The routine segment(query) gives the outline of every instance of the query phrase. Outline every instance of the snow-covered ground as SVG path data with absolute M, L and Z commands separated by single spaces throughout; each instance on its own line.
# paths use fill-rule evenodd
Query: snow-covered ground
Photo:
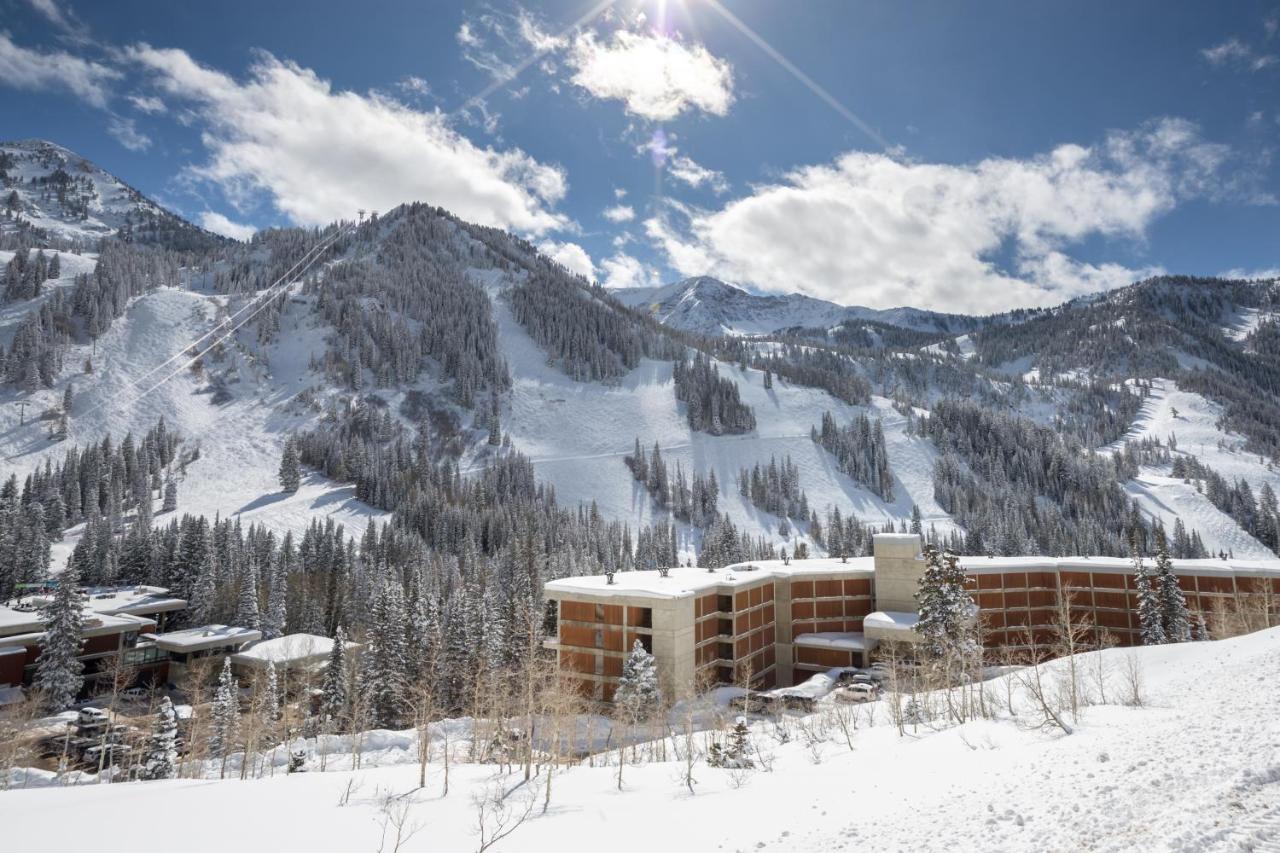
M 454 764 L 446 797 L 439 754 L 430 763 L 426 788 L 418 789 L 413 733 L 374 733 L 365 769 L 319 772 L 317 757 L 309 758 L 309 772 L 245 782 L 196 780 L 15 790 L 0 794 L 0 813 L 21 817 L 6 822 L 6 845 L 20 851 L 92 848 L 110 853 L 135 848 L 141 829 L 121 815 L 145 815 L 145 834 L 185 853 L 282 850 L 391 850 L 395 826 L 384 827 L 387 803 L 419 831 L 399 848 L 406 853 L 478 850 L 476 795 L 495 786 L 511 791 L 508 801 L 517 810 L 529 794 L 539 798 L 529 819 L 493 851 L 587 850 L 648 853 L 654 850 L 787 851 L 791 853 L 868 850 L 1113 851 L 1271 851 L 1280 847 L 1280 642 L 1280 628 L 1230 640 L 1091 653 L 1077 660 L 1083 671 L 1093 672 L 1101 659 L 1110 703 L 1087 707 L 1071 735 L 1035 727 L 1036 718 L 1025 706 L 1018 716 L 897 734 L 881 701 L 872 726 L 864 709 L 851 749 L 837 729 L 809 738 L 793 718 L 790 743 L 778 744 L 771 722 L 754 723 L 751 736 L 756 762 L 772 766 L 742 773 L 696 765 L 693 794 L 682 783 L 683 764 L 675 760 L 625 766 L 619 791 L 616 766 L 577 766 L 554 776 L 550 808 L 541 812 L 544 777 L 536 776 L 528 794 L 519 772 L 504 774 L 492 765 Z M 1126 660 L 1132 654 L 1140 664 L 1145 702 L 1141 708 L 1118 705 Z M 1003 678 L 989 683 L 993 695 L 1003 692 Z M 807 717 L 804 728 L 814 732 L 818 717 Z

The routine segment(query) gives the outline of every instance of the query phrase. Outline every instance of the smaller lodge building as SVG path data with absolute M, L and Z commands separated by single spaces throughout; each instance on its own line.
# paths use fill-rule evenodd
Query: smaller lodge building
M 172 596 L 162 587 L 142 586 L 88 587 L 80 591 L 83 608 L 80 655 L 85 683 L 82 695 L 89 696 L 109 692 L 118 678 L 124 681 L 114 686 L 181 686 L 193 672 L 215 677 L 223 657 L 230 657 L 236 677 L 250 683 L 273 663 L 282 677 L 324 665 L 333 647 L 333 639 L 309 634 L 293 634 L 266 640 L 258 629 L 223 625 L 206 625 L 165 631 L 170 624 L 178 621 L 189 602 Z M 20 700 L 35 677 L 46 625 L 43 610 L 51 601 L 56 580 L 33 592 L 0 605 L 0 705 Z
M 545 583 L 544 595 L 554 608 L 556 631 L 545 644 L 557 654 L 559 668 L 589 698 L 611 702 L 627 655 L 637 639 L 654 656 L 664 696 L 687 697 L 698 685 L 748 683 L 754 688 L 790 687 L 831 668 L 868 666 L 879 644 L 891 641 L 915 642 L 916 594 L 924 568 L 921 537 L 916 534 L 875 534 L 873 557 L 759 561 L 712 570 L 685 567 L 602 576 L 571 577 Z M 1073 621 L 1086 621 L 1121 646 L 1141 643 L 1134 569 L 1129 559 L 1101 557 L 960 557 L 989 650 L 1051 645 L 1060 602 L 1066 597 Z M 1255 561 L 1199 559 L 1172 561 L 1190 611 L 1207 616 L 1249 600 L 1258 602 L 1280 623 L 1280 560 Z

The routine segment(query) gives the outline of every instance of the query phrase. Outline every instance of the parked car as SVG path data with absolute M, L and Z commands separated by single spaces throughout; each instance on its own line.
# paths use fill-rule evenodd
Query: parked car
M 120 692 L 120 698 L 130 702 L 142 703 L 146 701 L 150 695 L 150 691 L 142 687 L 135 687 L 126 688 Z
M 109 714 L 105 711 L 101 709 L 93 707 L 85 707 L 80 710 L 77 719 L 77 725 L 82 728 L 91 728 L 104 726 L 108 724 L 109 720 Z
M 860 703 L 874 701 L 878 696 L 879 690 L 874 684 L 860 683 L 855 683 L 840 688 L 835 691 L 835 698 L 839 701 L 849 703 Z

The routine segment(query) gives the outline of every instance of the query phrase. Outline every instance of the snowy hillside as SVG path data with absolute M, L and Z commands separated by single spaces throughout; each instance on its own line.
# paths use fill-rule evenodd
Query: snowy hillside
M 909 518 L 913 502 L 920 507 L 925 523 L 950 531 L 949 516 L 937 505 L 932 493 L 931 471 L 934 452 L 929 442 L 905 436 L 903 419 L 880 397 L 869 407 L 850 406 L 822 391 L 779 382 L 765 390 L 761 371 L 720 364 L 721 375 L 731 379 L 755 411 L 759 426 L 746 435 L 713 436 L 691 430 L 674 397 L 671 363 L 648 360 L 613 384 L 574 382 L 545 363 L 545 358 L 499 300 L 495 302 L 503 351 L 512 368 L 514 382 L 506 425 L 516 447 L 531 458 L 540 477 L 554 485 L 559 498 L 571 504 L 595 502 L 606 517 L 628 520 L 634 525 L 650 522 L 655 514 L 647 492 L 633 481 L 623 462 L 637 438 L 646 449 L 657 442 L 670 462 L 679 461 L 686 471 L 714 472 L 722 488 L 720 505 L 741 528 L 773 537 L 780 519 L 758 509 L 739 495 L 734 485 L 741 469 L 789 456 L 798 467 L 811 505 L 821 513 L 833 505 L 874 525 Z M 883 417 L 893 469 L 898 472 L 894 502 L 886 502 L 840 471 L 833 458 L 812 441 L 809 430 L 820 423 L 825 410 L 844 420 L 869 410 Z
M 117 235 L 135 239 L 153 239 L 161 233 L 169 243 L 178 240 L 207 242 L 220 239 L 176 217 L 121 180 L 65 148 L 43 140 L 0 141 L 0 233 L 27 229 L 55 240 L 89 243 L 103 237 Z
M 1271 851 L 1280 846 L 1280 690 L 1273 675 L 1280 666 L 1280 628 L 1226 640 L 1089 653 L 1076 660 L 1096 703 L 1084 709 L 1071 735 L 1036 727 L 1037 712 L 1020 698 L 1017 673 L 987 683 L 994 705 L 1011 689 L 1018 716 L 911 727 L 899 737 L 884 700 L 855 709 L 858 725 L 845 739 L 830 712 L 752 724 L 749 741 L 758 767 L 740 773 L 695 763 L 693 792 L 686 787 L 678 737 L 659 761 L 640 758 L 623 768 L 620 791 L 615 751 L 556 773 L 545 812 L 545 768 L 526 785 L 521 772 L 465 762 L 466 721 L 450 721 L 434 728 L 425 788 L 419 788 L 415 732 L 373 732 L 367 737 L 362 769 L 350 770 L 346 754 L 329 755 L 324 773 L 311 743 L 305 773 L 243 781 L 185 780 L 13 790 L 0 795 L 10 813 L 23 815 L 6 830 L 16 849 L 71 849 L 84 843 L 85 827 L 93 827 L 95 848 L 110 853 L 134 848 L 137 838 L 120 826 L 119 815 L 146 812 L 148 831 L 189 851 L 330 850 L 392 849 L 396 818 L 405 829 L 417 828 L 401 851 L 476 850 L 480 819 L 492 835 L 494 815 L 481 819 L 475 802 L 497 785 L 514 815 L 534 800 L 530 817 L 493 851 L 588 849 L 602 843 L 621 853 L 692 849 L 818 853 L 835 850 L 1178 851 Z M 191 832 L 192 814 L 222 815 L 217 832 Z M 456 750 L 445 796 L 442 752 L 447 742 Z M 1128 700 L 1130 672 L 1139 673 L 1141 707 Z M 1059 660 L 1043 676 L 1051 680 L 1067 663 Z

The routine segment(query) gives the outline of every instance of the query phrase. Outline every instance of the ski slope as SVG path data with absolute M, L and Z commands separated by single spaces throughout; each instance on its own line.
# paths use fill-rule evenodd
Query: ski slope
M 771 389 L 764 389 L 761 371 L 720 363 L 719 373 L 737 383 L 743 402 L 754 408 L 758 428 L 745 435 L 712 436 L 689 429 L 683 405 L 676 402 L 671 363 L 647 359 L 614 384 L 576 382 L 563 374 L 512 317 L 502 297 L 493 299 L 500 345 L 513 374 L 513 389 L 503 423 L 516 448 L 531 458 L 540 479 L 554 485 L 558 500 L 569 505 L 595 502 L 605 517 L 627 521 L 634 526 L 652 522 L 658 516 L 646 491 L 634 481 L 622 458 L 633 452 L 636 437 L 648 451 L 657 441 L 668 464 L 679 462 L 686 474 L 714 472 L 721 487 L 719 506 L 741 528 L 784 545 L 776 534 L 779 518 L 756 508 L 737 491 L 737 475 L 742 468 L 791 455 L 810 505 L 823 519 L 830 505 L 871 524 L 910 518 L 912 502 L 919 505 L 926 525 L 934 523 L 945 533 L 953 522 L 933 498 L 932 473 L 935 450 L 928 441 L 905 436 L 906 419 L 892 409 L 889 401 L 878 397 L 868 409 L 847 405 L 821 390 L 791 385 L 776 378 Z M 820 425 L 825 410 L 844 423 L 864 410 L 882 418 L 895 481 L 895 500 L 888 503 L 840 472 L 834 459 L 811 440 L 810 427 Z M 697 546 L 691 532 L 686 530 L 682 550 L 691 553 Z
M 1265 482 L 1280 493 L 1280 473 L 1261 458 L 1244 450 L 1245 438 L 1220 428 L 1221 407 L 1198 394 L 1181 390 L 1172 380 L 1157 379 L 1126 437 L 1105 449 L 1111 451 L 1120 449 L 1124 441 L 1152 437 L 1167 443 L 1170 436 L 1176 437 L 1177 452 L 1195 457 L 1231 482 L 1241 478 L 1248 482 L 1256 495 Z M 1138 478 L 1125 484 L 1126 491 L 1148 517 L 1161 518 L 1170 530 L 1176 517 L 1181 517 L 1188 530 L 1198 530 L 1209 552 L 1227 551 L 1242 559 L 1273 559 L 1276 555 L 1246 532 L 1232 519 L 1218 509 L 1192 485 L 1170 476 L 1170 466 L 1142 466 Z
M 497 852 L 608 849 L 614 853 L 691 850 L 808 853 L 873 850 L 1034 852 L 1163 850 L 1208 853 L 1276 850 L 1280 845 L 1280 686 L 1280 628 L 1229 640 L 1089 653 L 1078 658 L 1081 672 L 1102 671 L 1109 702 L 1085 708 L 1071 735 L 1036 728 L 1033 710 L 1016 698 L 1019 715 L 897 734 L 881 701 L 872 725 L 864 713 L 850 748 L 835 729 L 808 746 L 793 722 L 791 742 L 778 743 L 772 723 L 755 722 L 750 737 L 756 760 L 771 766 L 739 775 L 697 763 L 692 794 L 684 785 L 679 760 L 624 766 L 620 791 L 616 766 L 574 766 L 553 777 L 550 807 L 542 812 L 544 775 L 525 788 L 520 771 L 504 775 L 496 766 L 453 762 L 445 797 L 439 733 L 425 788 L 418 788 L 415 733 L 372 732 L 362 770 L 350 770 L 341 756 L 322 774 L 315 754 L 308 759 L 308 772 L 249 781 L 189 780 L 17 790 L 0 793 L 0 809 L 23 818 L 6 824 L 5 842 L 17 850 L 78 850 L 92 832 L 94 850 L 116 853 L 137 847 L 136 824 L 119 816 L 146 814 L 146 832 L 185 853 L 391 850 L 395 828 L 386 829 L 387 806 L 404 809 L 405 826 L 417 828 L 401 853 L 477 850 L 475 796 L 500 785 L 515 809 L 529 796 L 537 797 L 530 819 L 491 849 Z M 1124 667 L 1130 654 L 1138 663 L 1145 695 L 1143 708 L 1120 705 Z M 216 816 L 217 830 L 207 831 L 195 815 Z M 1003 695 L 1005 676 L 991 683 L 992 695 Z
M 312 425 L 316 414 L 289 401 L 314 381 L 308 361 L 324 351 L 324 329 L 313 327 L 306 304 L 288 303 L 278 339 L 266 347 L 254 344 L 251 326 L 240 332 L 245 341 L 230 340 L 221 359 L 210 356 L 201 375 L 185 368 L 149 391 L 187 359 L 162 370 L 153 370 L 212 328 L 220 309 L 226 309 L 226 297 L 165 287 L 136 298 L 96 345 L 73 345 L 55 387 L 24 395 L 11 388 L 0 391 L 0 449 L 6 468 L 21 477 L 50 460 L 60 462 L 68 445 L 99 441 L 108 434 L 117 442 L 129 431 L 140 437 L 162 417 L 184 439 L 184 447 L 199 447 L 200 456 L 178 479 L 178 513 L 241 517 L 242 524 L 259 524 L 278 533 L 303 531 L 314 518 L 332 517 L 357 536 L 371 517 L 383 520 L 390 516 L 354 499 L 354 487 L 309 474 L 296 494 L 281 494 L 276 474 L 286 433 Z M 74 389 L 67 445 L 48 438 L 50 420 L 40 420 L 40 413 L 57 409 L 68 384 Z M 62 567 L 81 530 L 73 527 L 55 549 L 54 568 Z M 210 376 L 225 373 L 231 401 L 214 404 Z M 25 427 L 14 403 L 20 398 L 28 401 Z M 85 360 L 93 361 L 93 374 L 83 373 Z

